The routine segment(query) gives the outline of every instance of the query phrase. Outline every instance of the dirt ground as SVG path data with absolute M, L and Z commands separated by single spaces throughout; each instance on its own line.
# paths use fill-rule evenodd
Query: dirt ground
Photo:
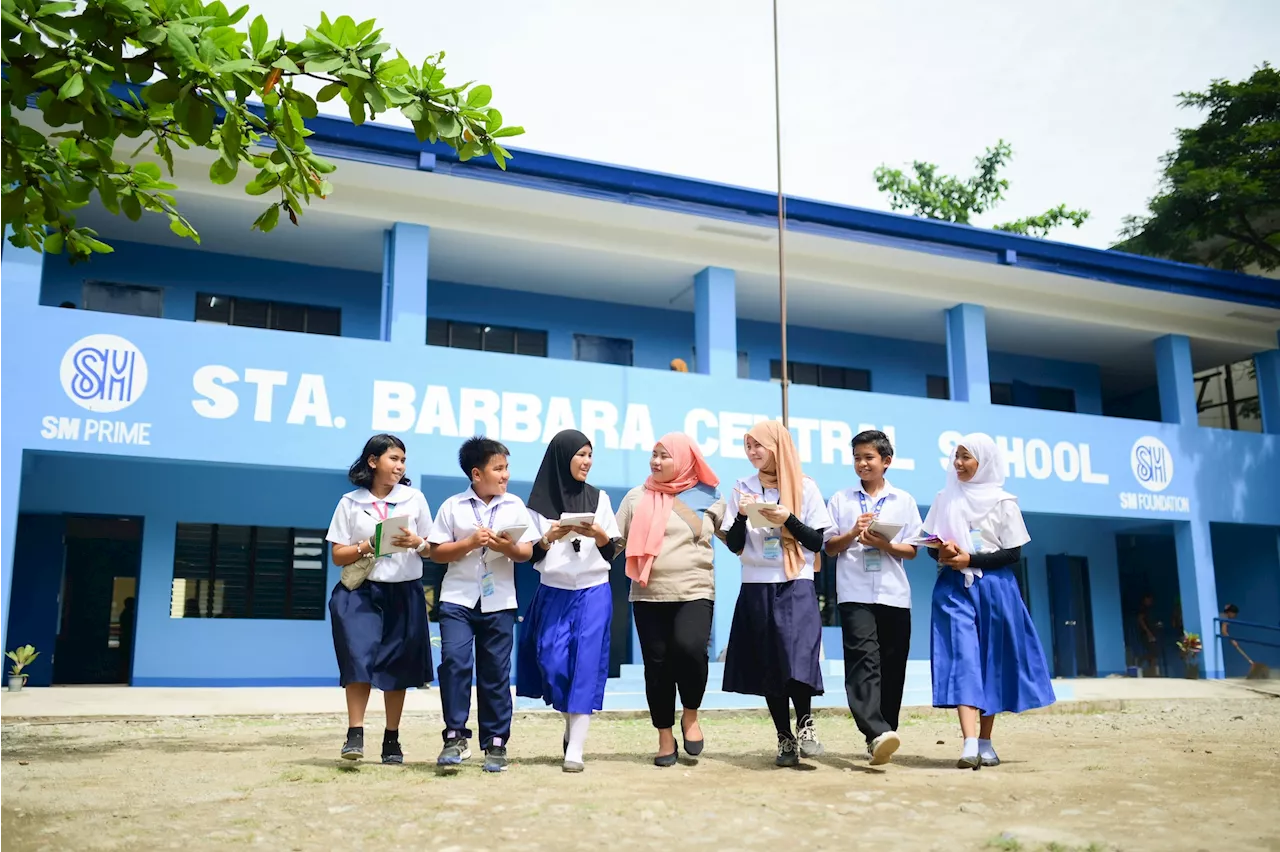
M 656 738 L 646 719 L 596 718 L 589 738 L 584 775 L 560 772 L 560 719 L 543 714 L 521 714 L 514 728 L 512 769 L 499 777 L 483 774 L 476 757 L 459 771 L 442 775 L 433 764 L 440 743 L 436 719 L 406 718 L 401 733 L 409 763 L 399 768 L 337 761 L 345 722 L 335 717 L 225 718 L 4 724 L 1 759 L 3 850 L 218 849 L 247 844 L 273 850 L 487 849 L 514 842 L 527 849 L 706 848 L 1000 850 L 1280 850 L 1280 700 L 1260 698 L 1143 704 L 1112 712 L 1038 714 L 1000 719 L 995 739 L 1005 765 L 973 772 L 953 768 L 961 743 L 953 720 L 935 711 L 918 712 L 903 727 L 904 746 L 892 766 L 873 769 L 860 757 L 860 736 L 847 716 L 821 715 L 817 726 L 829 754 L 796 770 L 773 767 L 773 728 L 764 715 L 709 715 L 703 726 L 709 747 L 700 759 L 662 770 L 649 763 Z M 376 752 L 382 724 L 374 717 L 365 736 Z

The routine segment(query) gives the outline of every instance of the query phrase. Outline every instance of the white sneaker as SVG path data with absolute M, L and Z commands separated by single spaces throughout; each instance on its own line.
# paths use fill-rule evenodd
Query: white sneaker
M 870 765 L 882 765 L 890 762 L 894 753 L 899 749 L 900 739 L 896 732 L 888 731 L 875 738 L 869 746 L 870 758 Z

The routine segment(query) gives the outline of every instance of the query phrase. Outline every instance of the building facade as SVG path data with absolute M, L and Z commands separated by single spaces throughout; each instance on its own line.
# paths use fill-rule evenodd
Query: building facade
M 4 245 L 1 318 L 3 646 L 32 643 L 43 652 L 29 682 L 158 685 L 336 685 L 326 601 L 338 575 L 321 540 L 352 464 L 369 434 L 389 430 L 407 442 L 410 474 L 434 508 L 465 485 L 455 454 L 465 436 L 486 433 L 512 448 L 513 492 L 526 495 L 548 438 L 563 427 L 584 430 L 597 447 L 592 480 L 617 499 L 644 478 L 653 441 L 674 429 L 693 435 L 725 482 L 749 471 L 741 440 L 752 423 L 781 413 L 774 195 L 533 153 L 519 153 L 507 172 L 424 145 L 402 130 L 319 118 L 314 148 L 339 163 L 333 196 L 308 210 L 300 226 L 262 235 L 248 229 L 261 201 L 206 181 L 207 162 L 179 160 L 180 204 L 204 236 L 199 247 L 170 235 L 164 222 L 130 222 L 89 207 L 83 216 L 116 250 L 80 266 Z M 962 433 L 985 431 L 1007 448 L 1010 478 L 1033 535 L 1018 576 L 1056 677 L 1103 676 L 1140 666 L 1155 674 L 1182 674 L 1174 643 L 1184 630 L 1211 636 L 1221 605 L 1237 603 L 1241 620 L 1280 627 L 1280 295 L 1275 281 L 795 198 L 788 205 L 790 420 L 806 469 L 827 495 L 854 482 L 849 439 L 864 427 L 886 430 L 898 451 L 888 476 L 926 508 L 943 482 L 948 452 Z M 924 554 L 908 566 L 914 597 L 912 660 L 927 661 L 929 599 L 936 566 Z M 736 558 L 719 553 L 713 653 L 723 651 L 741 573 Z M 638 659 L 621 579 L 615 597 L 614 664 Z M 1206 640 L 1202 667 L 1207 676 L 1242 675 L 1241 657 Z M 1241 371 L 1232 399 L 1218 400 L 1204 374 Z M 834 632 L 834 576 L 819 579 Z M 530 599 L 537 574 L 521 567 L 521 606 Z M 1273 649 L 1256 647 L 1253 658 L 1278 665 Z M 439 569 L 428 567 L 425 594 L 430 603 Z M 1158 640 L 1145 642 L 1139 612 Z

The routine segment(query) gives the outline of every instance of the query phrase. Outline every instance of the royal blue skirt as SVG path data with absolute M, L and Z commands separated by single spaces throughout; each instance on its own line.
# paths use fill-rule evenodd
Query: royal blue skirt
M 765 696 L 779 696 L 807 692 L 812 695 L 822 695 L 824 690 L 820 659 L 822 625 L 815 584 L 812 580 L 803 579 L 779 583 L 742 583 L 737 600 L 726 653 L 723 689 L 728 692 Z
M 434 679 L 425 599 L 421 581 L 379 582 L 367 580 L 352 592 L 340 583 L 335 585 L 329 603 L 335 651 L 340 673 L 340 684 L 369 683 L 383 691 L 395 691 L 424 686 Z
M 523 697 L 540 698 L 561 713 L 588 714 L 602 710 L 610 656 L 610 630 L 613 610 L 611 586 L 606 583 L 586 589 L 569 591 L 540 584 L 519 628 L 520 638 L 517 660 L 517 694 Z
M 1050 705 L 1055 701 L 1045 655 L 1011 568 L 988 570 L 966 590 L 963 573 L 946 567 L 939 573 L 932 596 L 931 649 L 933 706 L 943 708 L 974 706 L 985 716 L 1003 712 L 1020 712 Z

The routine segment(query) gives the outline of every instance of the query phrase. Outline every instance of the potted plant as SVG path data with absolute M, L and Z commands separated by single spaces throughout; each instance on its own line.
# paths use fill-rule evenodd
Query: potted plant
M 15 664 L 11 669 L 8 685 L 9 691 L 14 692 L 20 691 L 25 683 L 28 675 L 22 672 L 40 653 L 31 645 L 27 645 L 5 653 Z
M 1203 649 L 1200 635 L 1193 633 L 1184 632 L 1181 640 L 1176 643 L 1185 667 L 1185 677 L 1189 679 L 1198 679 L 1200 675 L 1200 668 L 1197 658 Z

